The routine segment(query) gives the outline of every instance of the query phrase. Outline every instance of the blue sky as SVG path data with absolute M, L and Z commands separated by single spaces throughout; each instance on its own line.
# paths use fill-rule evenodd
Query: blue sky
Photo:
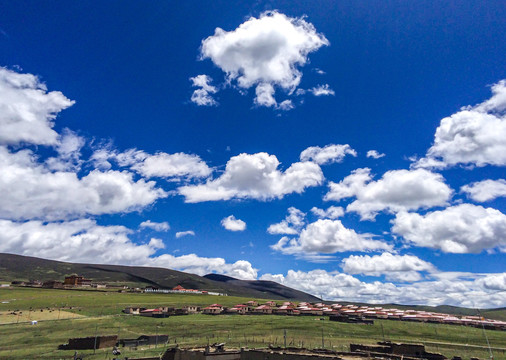
M 18 1 L 2 6 L 0 21 L 0 251 L 68 261 L 160 266 L 202 274 L 215 272 L 246 279 L 269 279 L 333 300 L 497 307 L 506 305 L 506 176 L 506 133 L 505 2 L 287 1 L 226 2 L 222 1 L 149 2 L 132 1 L 45 3 Z

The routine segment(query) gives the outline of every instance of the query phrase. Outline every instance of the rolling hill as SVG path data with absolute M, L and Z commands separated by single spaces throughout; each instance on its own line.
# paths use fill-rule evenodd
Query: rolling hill
M 136 286 L 140 287 L 153 286 L 169 289 L 179 285 L 189 289 L 197 289 L 225 293 L 229 295 L 269 299 L 286 299 L 302 301 L 318 301 L 318 298 L 306 293 L 269 281 L 244 281 L 229 277 L 224 281 L 222 276 L 211 274 L 204 277 L 183 272 L 162 268 L 135 266 L 69 263 L 19 255 L 0 253 L 0 281 L 10 282 L 15 280 L 26 281 L 33 279 L 42 281 L 53 280 L 63 281 L 64 277 L 73 274 L 77 274 L 91 279 L 96 282 L 101 282 L 109 284 Z

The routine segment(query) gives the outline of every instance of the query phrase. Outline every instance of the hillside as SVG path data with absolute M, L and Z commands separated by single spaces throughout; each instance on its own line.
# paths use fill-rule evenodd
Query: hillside
M 133 266 L 90 264 L 69 263 L 19 255 L 0 253 L 0 281 L 10 282 L 16 280 L 27 281 L 33 279 L 44 281 L 49 280 L 63 280 L 66 275 L 78 274 L 91 279 L 96 282 L 102 282 L 110 284 L 124 284 L 141 287 L 150 286 L 156 286 L 162 288 L 172 288 L 178 285 L 191 289 L 195 289 L 226 293 L 230 295 L 257 298 L 280 299 L 289 299 L 303 301 L 316 301 L 317 298 L 309 294 L 269 281 L 244 281 L 227 277 L 231 281 L 223 281 L 210 278 L 164 268 Z
M 280 298 L 288 299 L 290 297 L 299 299 L 309 295 L 306 293 L 293 289 L 272 281 L 257 280 L 253 281 L 235 279 L 235 278 L 223 275 L 215 274 L 209 274 L 204 276 L 204 278 L 214 281 L 254 291 L 259 291 L 263 293 L 270 293 L 276 295 Z M 307 297 L 305 301 L 315 302 L 320 300 L 318 298 L 310 295 L 311 299 Z

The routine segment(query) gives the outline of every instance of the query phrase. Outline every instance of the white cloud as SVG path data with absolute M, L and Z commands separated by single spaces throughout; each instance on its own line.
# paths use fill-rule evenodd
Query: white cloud
M 123 226 L 98 226 L 94 220 L 85 219 L 67 222 L 45 223 L 38 221 L 14 222 L 7 220 L 0 220 L 0 251 L 63 261 L 68 261 L 117 264 L 122 263 L 138 263 L 138 259 L 145 259 L 155 252 L 155 248 L 149 245 L 137 245 L 131 242 L 128 237 L 131 231 Z
M 134 181 L 133 174 L 125 171 L 107 171 L 103 172 L 95 170 L 80 178 L 73 172 L 51 171 L 44 164 L 38 163 L 34 154 L 29 150 L 23 150 L 13 153 L 6 148 L 0 146 L 0 206 L 0 217 L 15 219 L 64 219 L 86 214 L 95 215 L 126 212 L 140 210 L 151 204 L 158 199 L 166 197 L 167 193 L 160 189 L 156 188 L 154 182 L 147 182 L 142 179 Z
M 384 282 L 376 281 L 371 283 L 363 282 L 352 276 L 334 271 L 330 272 L 323 270 L 313 270 L 308 272 L 288 270 L 287 274 L 265 274 L 260 277 L 261 280 L 270 280 L 318 296 L 323 295 L 325 300 L 374 303 L 382 304 L 389 303 L 437 306 L 442 304 L 474 308 L 487 308 L 504 307 L 506 303 L 506 291 L 496 291 L 501 288 L 504 274 L 490 274 L 485 277 L 489 279 L 490 288 L 486 287 L 481 275 L 470 276 L 467 274 L 463 276 L 458 275 L 449 277 L 442 273 L 440 279 L 397 285 L 390 282 Z
M 255 92 L 256 93 L 255 104 L 260 106 L 271 107 L 276 107 L 277 103 L 274 97 L 274 95 L 275 91 L 273 86 L 269 83 L 261 83 L 256 87 Z
M 228 263 L 222 258 L 210 258 L 200 257 L 194 254 L 184 255 L 178 257 L 168 254 L 163 254 L 148 261 L 149 266 L 158 266 L 193 273 L 202 276 L 211 273 L 218 273 L 227 275 L 236 278 L 246 280 L 256 280 L 258 270 L 252 267 L 250 262 L 243 260 L 239 260 L 232 264 Z
M 308 90 L 310 92 L 315 96 L 330 96 L 330 95 L 334 96 L 335 94 L 334 90 L 331 89 L 328 84 L 323 84 L 325 85 L 319 85 L 313 88 Z
M 288 215 L 280 223 L 272 224 L 268 227 L 267 232 L 270 234 L 286 234 L 293 235 L 298 234 L 305 223 L 305 218 L 306 214 L 299 210 L 294 207 L 290 207 L 288 210 Z
M 108 169 L 112 166 L 110 161 L 116 161 L 120 167 L 128 167 L 145 177 L 159 177 L 166 178 L 170 180 L 180 180 L 184 178 L 203 178 L 207 177 L 213 172 L 199 156 L 193 154 L 177 153 L 171 154 L 160 152 L 153 155 L 147 153 L 141 150 L 134 149 L 130 149 L 123 152 L 102 148 L 95 151 L 91 158 L 96 167 Z
M 348 144 L 344 145 L 328 145 L 323 148 L 317 146 L 308 148 L 301 152 L 300 157 L 300 161 L 312 161 L 320 165 L 342 162 L 346 155 L 350 155 L 356 157 L 357 155 L 356 151 L 351 148 Z
M 454 114 L 441 120 L 440 124 L 435 133 L 434 143 L 427 153 L 426 157 L 419 160 L 412 165 L 416 167 L 431 167 L 442 168 L 458 164 L 482 166 L 488 165 L 505 166 L 506 162 L 506 117 L 504 111 L 506 107 L 506 81 L 502 80 L 492 87 L 493 96 L 484 102 L 473 107 L 469 106 Z
M 407 281 L 411 282 L 423 279 L 420 272 L 426 271 L 431 272 L 435 271 L 435 267 L 431 264 L 413 255 L 395 255 L 386 252 L 379 255 L 370 256 L 368 255 L 353 255 L 342 260 L 342 267 L 345 272 L 351 274 L 360 274 L 379 277 L 384 274 L 387 280 L 398 281 Z
M 285 254 L 295 255 L 299 257 L 304 257 L 307 255 L 322 254 L 330 254 L 338 252 L 355 251 L 384 250 L 391 250 L 392 246 L 384 242 L 377 240 L 373 240 L 371 234 L 358 234 L 353 229 L 349 229 L 344 226 L 340 220 L 320 219 L 315 222 L 308 224 L 300 233 L 298 239 L 291 239 L 285 236 L 275 244 L 270 247 L 274 250 L 279 251 Z
M 452 194 L 452 190 L 445 184 L 443 176 L 423 169 L 411 170 L 394 170 L 386 172 L 380 180 L 373 181 L 368 168 L 363 168 L 354 171 L 340 182 L 329 184 L 330 190 L 323 200 L 333 200 L 338 201 L 342 199 L 355 196 L 356 200 L 347 206 L 347 211 L 358 212 L 362 219 L 374 219 L 378 212 L 383 211 L 396 212 L 406 210 L 413 210 L 446 205 Z
M 186 231 L 178 232 L 177 232 L 175 236 L 177 237 L 175 238 L 179 238 L 187 236 L 195 236 L 195 232 L 191 230 Z
M 156 238 L 151 238 L 148 244 L 149 247 L 156 250 L 165 248 L 165 243 L 164 245 L 163 240 Z
M 461 187 L 461 191 L 467 193 L 473 201 L 484 202 L 489 201 L 499 197 L 506 197 L 506 180 L 502 179 L 498 180 L 486 180 L 474 183 L 467 185 Z
M 460 204 L 440 211 L 436 211 L 422 215 L 415 213 L 399 212 L 392 221 L 393 225 L 392 231 L 416 246 L 438 249 L 448 253 L 478 253 L 486 249 L 501 248 L 506 249 L 506 215 L 495 209 L 468 204 Z
M 486 288 L 492 290 L 502 291 L 506 291 L 506 273 L 503 273 L 499 274 L 489 274 L 485 276 L 485 277 L 478 280 L 478 282 L 484 286 Z
M 45 162 L 49 169 L 56 171 L 71 171 L 76 172 L 80 170 L 83 162 L 81 159 L 81 148 L 85 145 L 86 141 L 83 137 L 79 136 L 74 132 L 68 129 L 64 129 L 63 134 L 59 135 L 55 147 L 58 156 L 46 159 Z
M 62 93 L 57 91 L 47 92 L 47 87 L 35 76 L 31 74 L 21 74 L 0 66 L 0 128 L 0 145 L 12 145 L 24 142 L 42 145 L 56 145 L 58 141 L 58 134 L 52 129 L 54 120 L 60 111 L 74 104 L 74 102 L 65 97 Z
M 207 165 L 199 156 L 182 153 L 169 154 L 163 153 L 158 153 L 154 155 L 149 155 L 142 161 L 132 166 L 132 169 L 147 177 L 176 177 L 201 178 L 209 176 L 212 171 Z
M 164 231 L 168 231 L 170 228 L 170 226 L 168 222 L 153 222 L 150 220 L 148 220 L 143 222 L 138 226 L 141 228 L 149 228 L 160 232 Z
M 248 198 L 262 200 L 279 199 L 290 193 L 301 193 L 308 187 L 320 185 L 324 179 L 323 174 L 319 166 L 311 162 L 294 163 L 283 172 L 278 169 L 280 163 L 276 156 L 265 153 L 243 154 L 232 157 L 227 163 L 225 171 L 219 178 L 207 180 L 205 184 L 183 186 L 178 188 L 178 192 L 185 197 L 185 201 L 189 203 L 235 199 L 244 199 Z
M 227 217 L 223 219 L 222 218 L 221 224 L 224 228 L 230 231 L 244 231 L 246 228 L 246 223 L 240 219 L 236 219 L 233 215 L 231 215 Z
M 314 207 L 310 211 L 319 218 L 322 219 L 336 219 L 343 216 L 344 214 L 344 210 L 342 207 L 330 206 L 330 207 L 326 209 L 326 210 Z
M 369 159 L 370 158 L 378 159 L 383 157 L 386 156 L 384 153 L 380 153 L 376 150 L 369 150 L 366 155 Z
M 191 97 L 191 101 L 196 104 L 200 106 L 211 106 L 219 104 L 214 100 L 211 94 L 217 93 L 218 89 L 210 84 L 213 79 L 208 76 L 204 74 L 189 78 L 191 79 L 193 87 L 199 87 L 199 89 L 195 89 Z
M 293 102 L 290 100 L 284 100 L 278 105 L 278 109 L 281 110 L 286 111 L 290 110 L 294 108 Z
M 0 220 L 0 252 L 5 252 L 56 260 L 98 264 L 113 264 L 151 266 L 161 267 L 194 273 L 200 275 L 215 272 L 243 279 L 256 279 L 257 272 L 248 261 L 241 260 L 229 264 L 222 258 L 208 258 L 190 254 L 177 257 L 167 254 L 152 256 L 159 249 L 164 248 L 164 244 L 160 239 L 152 238 L 148 244 L 137 244 L 131 241 L 128 236 L 132 231 L 122 226 L 99 226 L 91 219 L 66 222 L 44 223 L 40 221 L 14 222 L 7 220 Z
M 305 65 L 308 61 L 308 54 L 317 50 L 322 46 L 330 44 L 323 35 L 317 33 L 313 25 L 300 18 L 291 18 L 275 11 L 263 13 L 259 18 L 252 17 L 232 31 L 227 32 L 220 28 L 216 28 L 215 33 L 202 41 L 201 52 L 202 59 L 208 58 L 226 74 L 228 82 L 236 84 L 239 89 L 243 90 L 255 87 L 256 98 L 254 102 L 258 105 L 283 109 L 287 106 L 277 106 L 277 102 L 274 96 L 275 88 L 280 88 L 290 95 L 296 89 L 300 82 L 302 74 L 298 68 Z

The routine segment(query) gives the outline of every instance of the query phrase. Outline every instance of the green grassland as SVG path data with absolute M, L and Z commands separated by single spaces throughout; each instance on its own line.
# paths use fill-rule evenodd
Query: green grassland
M 140 294 L 109 292 L 14 288 L 0 290 L 0 313 L 20 311 L 29 319 L 37 319 L 41 309 L 45 312 L 60 313 L 60 317 L 53 320 L 41 321 L 36 325 L 17 320 L 15 315 L 0 315 L 11 317 L 11 321 L 0 319 L 0 350 L 0 359 L 71 359 L 74 351 L 57 350 L 58 345 L 67 342 L 69 338 L 99 335 L 118 335 L 122 338 L 135 338 L 144 334 L 169 334 L 169 343 L 133 350 L 123 349 L 122 357 L 146 356 L 161 353 L 165 347 L 177 344 L 187 347 L 225 341 L 228 347 L 265 347 L 270 344 L 284 346 L 285 337 L 287 346 L 315 348 L 322 346 L 340 351 L 347 350 L 350 343 L 372 344 L 383 339 L 396 341 L 424 343 L 429 351 L 441 352 L 447 356 L 459 355 L 466 359 L 473 357 L 484 359 L 489 358 L 486 335 L 493 350 L 495 359 L 506 359 L 506 333 L 498 331 L 485 331 L 476 328 L 446 325 L 427 324 L 393 321 L 375 321 L 375 325 L 362 325 L 331 322 L 327 318 L 311 317 L 221 315 L 217 316 L 201 315 L 176 316 L 160 319 L 120 314 L 121 310 L 128 306 L 155 307 L 159 305 L 180 307 L 184 305 L 208 305 L 216 302 L 229 307 L 252 299 L 248 298 L 169 294 Z M 86 359 L 112 359 L 111 350 L 96 350 L 95 356 L 92 350 L 79 352 L 86 355 Z M 79 318 L 65 318 L 62 313 L 79 314 Z

